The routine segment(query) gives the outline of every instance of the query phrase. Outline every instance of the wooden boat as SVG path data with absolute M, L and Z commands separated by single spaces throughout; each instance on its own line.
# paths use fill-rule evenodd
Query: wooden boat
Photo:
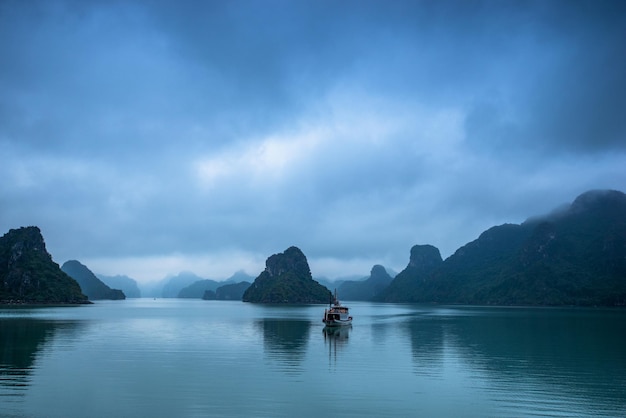
M 323 320 L 322 320 L 327 327 L 332 327 L 347 326 L 352 324 L 352 316 L 349 315 L 349 308 L 341 304 L 337 297 L 337 293 L 335 288 L 335 293 L 329 304 L 329 308 L 325 309 Z

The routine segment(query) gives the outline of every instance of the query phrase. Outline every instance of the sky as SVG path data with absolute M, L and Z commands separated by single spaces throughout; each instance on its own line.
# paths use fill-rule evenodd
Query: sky
M 204 278 L 225 279 L 241 269 L 256 278 L 269 256 L 296 245 L 306 255 L 314 277 L 367 276 L 375 263 L 398 272 L 406 267 L 412 245 L 429 244 L 438 247 L 444 259 L 491 227 L 547 213 L 591 189 L 626 190 L 626 1 L 482 1 L 366 1 L 309 0 L 115 1 L 0 0 L 0 235 L 20 226 L 38 225 L 54 261 L 79 260 L 97 274 L 125 274 L 142 282 L 190 271 Z

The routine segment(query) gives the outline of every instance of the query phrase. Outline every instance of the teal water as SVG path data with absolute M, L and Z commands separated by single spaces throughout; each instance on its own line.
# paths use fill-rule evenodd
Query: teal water
M 321 321 L 324 306 L 265 306 L 234 302 L 166 299 L 134 299 L 123 301 L 99 302 L 86 307 L 0 308 L 0 417 L 319 417 L 374 416 L 473 417 L 574 416 L 613 417 L 626 416 L 626 310 L 600 309 L 490 308 L 348 303 L 355 319 L 352 328 L 327 333 Z

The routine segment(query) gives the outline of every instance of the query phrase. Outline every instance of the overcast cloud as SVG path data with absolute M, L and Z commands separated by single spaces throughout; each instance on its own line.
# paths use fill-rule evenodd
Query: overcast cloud
M 78 259 L 95 272 L 152 281 L 186 269 L 206 278 L 224 279 L 241 269 L 256 277 L 268 256 L 295 244 L 306 254 L 314 276 L 367 275 L 374 263 L 400 271 L 407 265 L 410 248 L 416 244 L 435 244 L 445 258 L 489 227 L 545 213 L 590 189 L 626 189 L 626 3 L 622 1 L 246 1 L 0 1 L 0 234 L 21 226 L 39 225 L 55 262 Z

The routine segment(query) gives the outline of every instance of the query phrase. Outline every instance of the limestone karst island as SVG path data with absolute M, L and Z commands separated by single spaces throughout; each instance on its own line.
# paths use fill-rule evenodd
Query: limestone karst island
M 408 266 L 393 278 L 383 266 L 375 265 L 369 277 L 357 281 L 330 282 L 314 280 L 306 256 L 295 245 L 266 259 L 266 268 L 250 283 L 247 275 L 224 284 L 209 280 L 200 280 L 168 297 L 202 298 L 208 300 L 241 300 L 254 303 L 308 304 L 329 303 L 330 287 L 337 287 L 345 299 L 388 302 L 486 305 L 569 306 L 626 306 L 626 195 L 620 191 L 600 190 L 583 193 L 570 204 L 546 215 L 532 217 L 521 224 L 506 224 L 494 226 L 444 260 L 435 246 L 420 243 L 411 248 Z M 0 238 L 0 304 L 80 304 L 99 299 L 125 299 L 124 291 L 108 287 L 86 266 L 75 260 L 66 261 L 61 268 L 53 261 L 38 227 L 32 226 L 12 229 Z

